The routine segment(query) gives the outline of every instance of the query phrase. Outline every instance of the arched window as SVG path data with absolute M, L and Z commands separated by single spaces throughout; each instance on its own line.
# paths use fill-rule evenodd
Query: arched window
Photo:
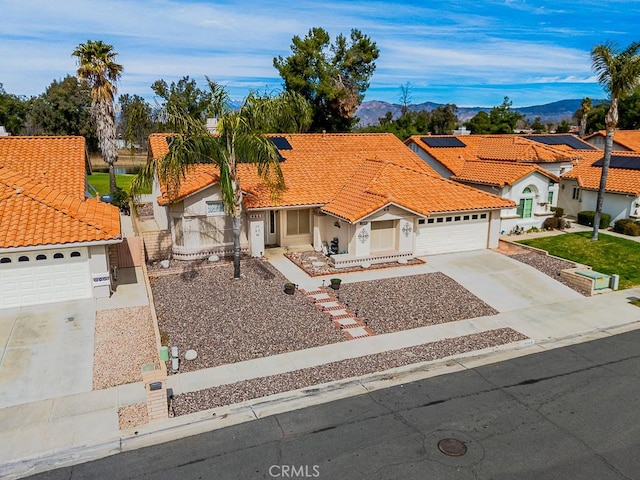
M 65 254 L 57 252 L 59 253 L 55 253 L 53 257 L 55 259 L 59 259 L 64 258 L 64 255 Z
M 20 256 L 18 259 L 19 262 L 28 262 L 30 260 L 28 256 Z
M 12 259 L 8 257 L 4 257 L 0 259 L 0 264 L 11 263 Z
M 81 256 L 80 252 L 76 251 L 72 252 L 71 251 L 70 257 L 79 257 Z
M 47 258 L 47 256 L 43 254 L 39 254 L 36 256 L 36 260 L 46 260 Z

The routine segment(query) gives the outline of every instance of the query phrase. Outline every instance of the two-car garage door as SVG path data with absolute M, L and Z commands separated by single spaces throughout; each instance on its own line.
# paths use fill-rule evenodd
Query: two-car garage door
M 486 249 L 488 244 L 489 226 L 489 213 L 484 213 L 464 214 L 430 217 L 419 222 L 417 231 L 415 252 L 417 256 Z
M 87 298 L 92 296 L 91 277 L 86 247 L 77 249 L 65 249 L 13 254 L 0 254 L 0 308 L 16 307 Z

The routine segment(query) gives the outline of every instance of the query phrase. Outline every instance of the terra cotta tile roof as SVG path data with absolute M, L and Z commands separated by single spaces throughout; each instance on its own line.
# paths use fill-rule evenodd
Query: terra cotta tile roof
M 614 135 L 614 142 L 621 145 L 631 151 L 638 153 L 640 153 L 640 130 L 615 130 Z M 606 137 L 606 130 L 601 130 L 585 137 L 585 141 L 596 136 Z
M 394 204 L 421 215 L 426 216 L 435 213 L 454 211 L 462 211 L 507 208 L 516 205 L 509 200 L 420 171 L 388 162 L 372 161 L 365 161 L 360 167 L 357 174 L 348 182 L 339 194 L 321 210 L 343 218 L 353 223 L 389 204 Z
M 5 167 L 21 173 L 30 178 L 52 186 L 63 192 L 82 200 L 85 194 L 85 138 L 78 136 L 5 136 L 0 138 L 0 167 Z
M 119 211 L 117 207 L 90 199 L 85 199 L 85 143 L 83 137 L 0 137 L 0 248 L 8 248 L 118 239 L 120 235 Z
M 285 160 L 280 164 L 287 187 L 273 200 L 253 166 L 248 164 L 239 164 L 239 176 L 246 206 L 250 208 L 261 208 L 295 206 L 322 206 L 325 211 L 354 222 L 391 202 L 427 216 L 431 212 L 499 208 L 512 206 L 510 201 L 441 178 L 421 159 L 392 134 L 282 134 L 290 144 L 292 149 L 279 151 Z M 212 165 L 200 165 L 188 172 L 174 201 L 217 181 L 217 170 Z M 152 158 L 159 158 L 168 152 L 167 135 L 151 135 L 149 142 Z M 158 203 L 167 204 L 166 187 Z
M 589 155 L 589 159 L 583 162 L 569 171 L 562 175 L 562 179 L 575 179 L 581 188 L 592 190 L 597 190 L 599 186 L 602 169 L 600 166 L 593 166 L 593 163 L 597 162 L 603 158 L 603 151 L 595 151 Z M 610 167 L 608 171 L 606 189 L 607 192 L 626 194 L 630 194 L 640 196 L 640 170 L 623 168 L 618 168 Z M 633 152 L 615 152 L 614 155 L 634 158 L 638 158 L 638 165 L 640 165 L 640 154 Z
M 556 182 L 561 181 L 558 177 L 541 168 L 536 164 L 521 163 L 513 162 L 501 162 L 479 161 L 470 160 L 465 163 L 461 173 L 450 178 L 457 181 L 497 186 L 501 188 L 506 185 L 510 185 L 524 177 L 532 173 L 537 172 Z
M 435 136 L 415 135 L 406 140 L 406 144 L 414 143 L 455 175 L 459 175 L 464 168 L 466 160 L 479 160 L 541 164 L 559 162 L 575 162 L 581 158 L 581 154 L 576 152 L 572 149 L 546 145 L 517 135 L 487 135 Z M 437 139 L 438 138 L 447 139 L 456 138 L 465 146 L 451 147 L 431 147 L 422 141 L 422 137 Z

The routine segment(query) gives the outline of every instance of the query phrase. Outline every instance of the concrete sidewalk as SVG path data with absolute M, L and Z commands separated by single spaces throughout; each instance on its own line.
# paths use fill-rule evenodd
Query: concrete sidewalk
M 5 446 L 0 452 L 0 478 L 15 478 L 37 472 L 91 460 L 130 449 L 162 442 L 250 420 L 261 416 L 299 408 L 401 383 L 528 354 L 640 328 L 640 308 L 629 304 L 629 299 L 640 298 L 640 289 L 630 289 L 587 298 L 574 299 L 527 308 L 503 312 L 495 316 L 471 319 L 340 343 L 173 376 L 169 377 L 169 386 L 178 394 L 222 384 L 281 373 L 326 363 L 503 327 L 510 327 L 528 336 L 533 340 L 397 369 L 391 378 L 383 373 L 369 375 L 358 380 L 339 381 L 323 387 L 311 394 L 292 392 L 214 410 L 185 416 L 145 425 L 132 432 L 118 430 L 118 407 L 145 401 L 144 385 L 139 383 L 16 406 L 0 410 L 0 441 Z

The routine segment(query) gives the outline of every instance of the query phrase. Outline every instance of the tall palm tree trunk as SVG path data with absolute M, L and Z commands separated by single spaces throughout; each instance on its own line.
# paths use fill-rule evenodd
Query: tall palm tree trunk
M 239 279 L 241 276 L 240 271 L 241 249 L 240 241 L 241 229 L 241 217 L 235 215 L 232 217 L 233 237 L 233 253 L 234 275 L 234 279 Z
M 593 227 L 592 240 L 598 241 L 598 233 L 601 215 L 603 207 L 608 174 L 611 158 L 615 128 L 618 122 L 618 100 L 614 96 L 611 101 L 611 105 L 608 111 L 605 119 L 606 127 L 606 133 L 603 163 L 596 203 L 596 207 L 593 222 Z

